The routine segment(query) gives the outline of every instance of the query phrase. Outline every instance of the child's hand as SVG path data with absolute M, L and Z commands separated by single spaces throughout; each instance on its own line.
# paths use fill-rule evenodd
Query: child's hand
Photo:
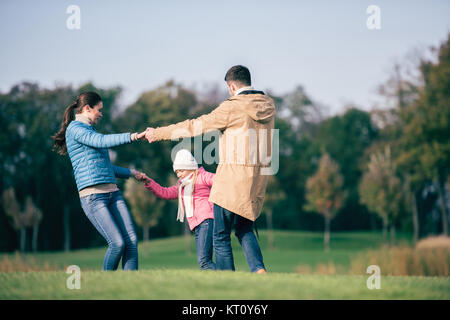
M 143 181 L 145 183 L 149 183 L 151 182 L 151 178 L 150 178 L 145 174 L 143 174 L 143 177 L 141 181 Z

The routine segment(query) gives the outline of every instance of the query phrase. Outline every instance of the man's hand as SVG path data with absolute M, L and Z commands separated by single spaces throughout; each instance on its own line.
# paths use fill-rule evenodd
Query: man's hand
M 153 133 L 155 129 L 150 127 L 148 127 L 145 132 L 145 138 L 149 141 L 147 142 L 152 143 L 154 140 Z

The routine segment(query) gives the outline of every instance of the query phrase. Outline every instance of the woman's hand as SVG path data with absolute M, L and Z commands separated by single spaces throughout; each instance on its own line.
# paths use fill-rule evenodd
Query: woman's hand
M 134 174 L 136 180 L 141 181 L 148 183 L 152 180 L 144 173 L 137 171 L 136 170 L 135 176 Z
M 140 133 L 137 132 L 132 134 L 131 139 L 133 141 L 141 140 L 145 140 L 146 138 L 146 132 L 148 131 L 144 131 Z
M 145 140 L 146 136 L 146 131 L 144 131 L 142 132 L 137 134 L 137 140 Z

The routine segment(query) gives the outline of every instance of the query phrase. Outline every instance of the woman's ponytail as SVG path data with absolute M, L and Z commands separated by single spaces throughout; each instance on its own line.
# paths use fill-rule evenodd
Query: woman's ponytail
M 81 113 L 84 106 L 88 105 L 92 108 L 96 105 L 102 101 L 100 96 L 95 92 L 85 92 L 80 94 L 74 102 L 66 108 L 64 114 L 60 129 L 52 138 L 54 139 L 54 145 L 53 150 L 56 150 L 59 154 L 63 155 L 67 154 L 67 149 L 66 140 L 65 136 L 67 128 L 71 121 L 75 120 L 75 113 Z
M 52 138 L 54 139 L 54 143 L 53 150 L 56 150 L 59 154 L 63 155 L 67 154 L 66 138 L 65 137 L 66 130 L 71 121 L 75 119 L 74 109 L 77 108 L 78 103 L 75 101 L 65 109 L 63 120 L 61 123 L 60 129 Z

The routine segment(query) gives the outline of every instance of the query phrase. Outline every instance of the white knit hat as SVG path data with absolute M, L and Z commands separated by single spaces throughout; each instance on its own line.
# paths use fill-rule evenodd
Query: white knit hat
M 193 156 L 189 151 L 185 149 L 182 149 L 177 152 L 175 159 L 173 163 L 173 169 L 174 171 L 179 170 L 194 170 L 198 169 L 198 165 L 197 162 Z

